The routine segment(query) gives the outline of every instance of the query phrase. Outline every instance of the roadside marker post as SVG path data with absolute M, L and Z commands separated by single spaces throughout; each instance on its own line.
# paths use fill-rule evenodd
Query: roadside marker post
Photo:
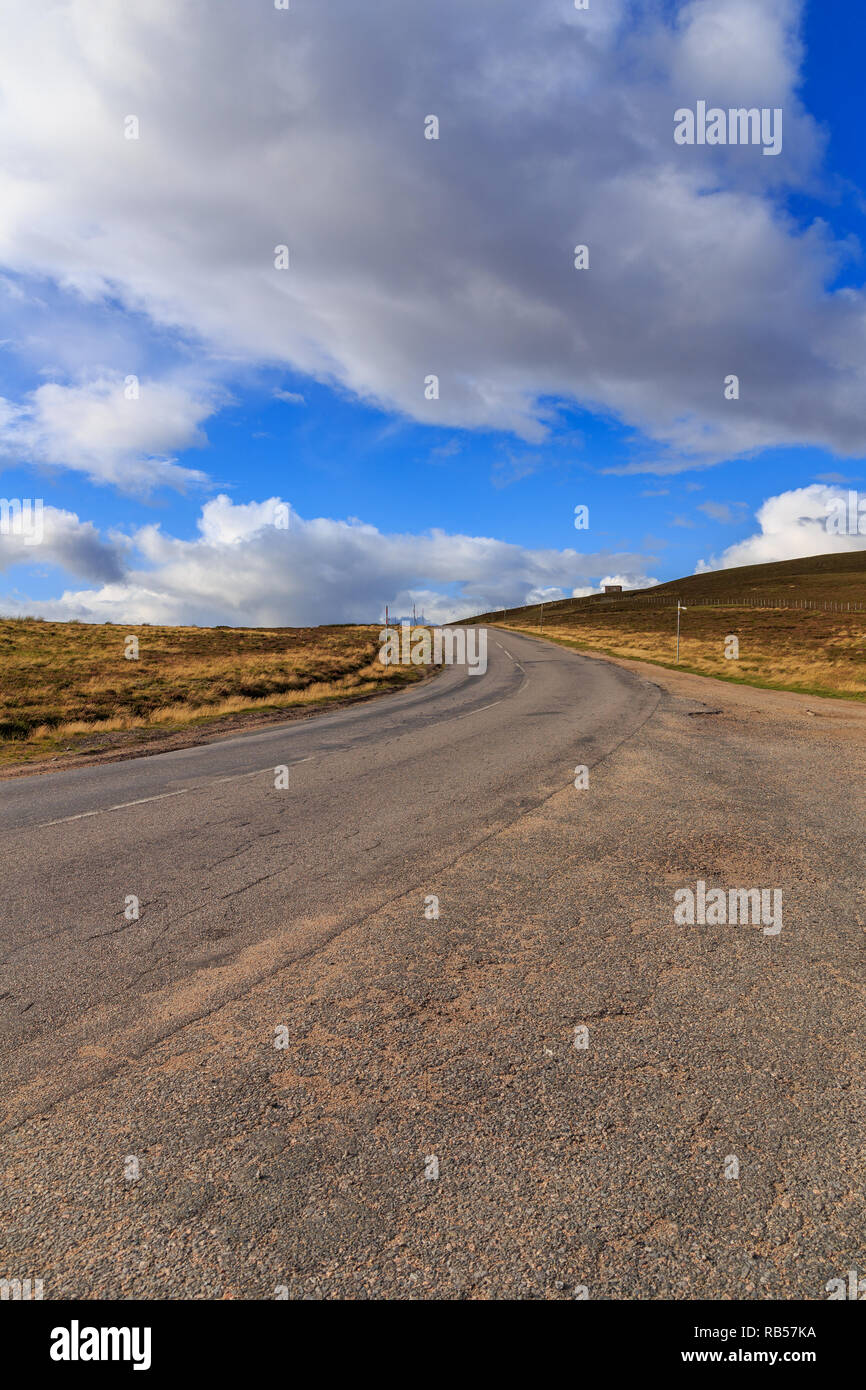
M 677 628 L 676 651 L 676 663 L 679 664 L 680 640 L 680 615 L 681 611 L 687 611 L 686 606 L 682 605 L 678 599 L 677 604 Z

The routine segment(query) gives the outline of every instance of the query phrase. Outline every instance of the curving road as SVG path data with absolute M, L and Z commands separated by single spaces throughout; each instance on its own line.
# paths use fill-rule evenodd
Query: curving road
M 519 635 L 491 630 L 486 675 L 451 668 L 424 685 L 353 708 L 187 750 L 0 783 L 0 840 L 5 868 L 0 909 L 0 990 L 4 1091 L 2 1275 L 44 1278 L 46 1297 L 313 1297 L 542 1297 L 641 1298 L 821 1297 L 826 1280 L 862 1260 L 862 991 L 864 834 L 851 783 L 863 770 L 863 746 L 767 700 L 757 713 L 710 681 L 714 710 L 622 669 Z M 782 887 L 786 926 L 777 940 L 749 928 L 675 927 L 671 894 L 699 878 L 726 886 Z M 574 789 L 576 764 L 590 768 L 588 789 Z M 575 1027 L 586 1027 L 589 1047 L 575 1049 Z

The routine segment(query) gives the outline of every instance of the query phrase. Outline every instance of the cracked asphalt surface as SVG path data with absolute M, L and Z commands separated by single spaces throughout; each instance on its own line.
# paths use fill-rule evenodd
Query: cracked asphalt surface
M 184 751 L 0 783 L 0 832 L 5 865 L 0 912 L 0 1026 L 3 1084 L 1 1276 L 43 1278 L 46 1298 L 382 1298 L 823 1299 L 828 1280 L 865 1265 L 863 1180 L 864 894 L 863 774 L 866 710 L 850 703 L 774 694 L 586 656 L 514 633 L 491 630 L 486 675 L 451 668 L 429 683 L 358 707 Z M 783 889 L 784 930 L 774 938 L 751 926 L 675 926 L 673 892 L 700 879 L 714 886 Z M 574 788 L 575 766 L 590 767 L 588 789 Z M 274 767 L 289 766 L 288 788 L 275 789 Z M 123 916 L 128 896 L 140 899 L 139 920 Z

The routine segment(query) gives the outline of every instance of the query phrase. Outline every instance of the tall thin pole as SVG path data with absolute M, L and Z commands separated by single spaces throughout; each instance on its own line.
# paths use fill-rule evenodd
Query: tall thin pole
M 677 628 L 676 651 L 676 663 L 679 664 L 680 642 L 680 611 L 685 608 L 678 599 L 677 604 Z
M 543 620 L 544 604 L 542 603 L 540 607 L 540 632 L 544 633 L 543 632 Z

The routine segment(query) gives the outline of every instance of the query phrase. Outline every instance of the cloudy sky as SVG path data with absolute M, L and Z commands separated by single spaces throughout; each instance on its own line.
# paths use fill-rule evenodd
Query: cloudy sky
M 865 186 L 861 61 L 866 33 L 860 0 L 805 4 L 798 0 L 594 0 L 582 11 L 570 0 L 292 0 L 288 10 L 262 0 L 4 0 L 0 85 L 0 497 L 44 500 L 41 543 L 6 524 L 0 536 L 0 611 L 97 620 L 261 624 L 367 620 L 417 607 L 433 620 L 594 588 L 607 578 L 640 585 L 694 571 L 865 545 L 866 537 L 827 535 L 824 522 L 833 495 L 866 486 Z M 782 109 L 783 150 L 769 159 L 758 146 L 676 144 L 674 111 L 697 104 Z M 589 529 L 573 526 L 579 505 L 589 507 Z M 588 267 L 575 269 L 575 246 L 588 247 Z M 730 375 L 739 378 L 739 399 L 725 397 Z

